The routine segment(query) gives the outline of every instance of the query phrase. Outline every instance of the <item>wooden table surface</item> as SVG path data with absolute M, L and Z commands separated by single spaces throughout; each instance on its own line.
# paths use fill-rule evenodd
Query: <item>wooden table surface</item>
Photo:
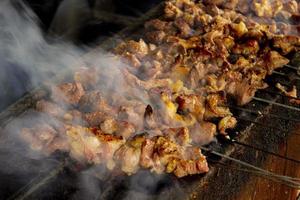
M 251 200 L 296 200 L 300 192 L 300 190 L 295 189 L 273 181 L 263 178 L 254 176 L 245 186 L 241 193 L 234 199 Z M 275 156 L 269 156 L 263 168 L 275 173 L 288 176 L 300 178 L 300 164 L 295 162 L 286 160 Z M 285 142 L 280 145 L 280 154 L 284 156 L 292 158 L 300 161 L 300 123 L 296 128 L 294 132 L 287 138 Z

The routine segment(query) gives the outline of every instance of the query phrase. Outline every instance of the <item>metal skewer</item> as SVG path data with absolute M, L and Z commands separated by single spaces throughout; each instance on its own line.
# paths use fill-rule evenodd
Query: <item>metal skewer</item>
M 248 109 L 235 106 L 228 106 L 228 107 L 233 109 L 242 111 L 257 115 L 262 115 L 260 116 L 265 115 L 259 111 L 256 111 Z M 300 119 L 290 118 L 277 115 L 268 113 L 267 115 L 271 117 L 284 120 L 289 121 L 291 121 L 300 122 Z
M 283 66 L 297 71 L 300 70 L 298 69 L 300 68 L 287 64 Z
M 279 103 L 269 100 L 264 99 L 257 97 L 253 97 L 253 101 L 254 100 L 270 104 L 285 108 L 296 111 L 300 112 L 300 108 L 299 108 L 292 106 L 287 105 Z
M 294 159 L 289 157 L 283 156 L 279 154 L 272 152 L 269 151 L 258 147 L 254 146 L 241 142 L 238 141 L 233 139 L 229 139 L 225 137 L 224 136 L 224 140 L 230 144 L 234 145 L 235 144 L 243 146 L 250 148 L 266 153 L 283 159 L 286 160 L 294 162 L 298 164 L 300 164 L 300 160 Z
M 262 123 L 257 122 L 252 120 L 239 117 L 235 117 L 236 119 L 249 122 L 256 124 L 260 126 L 276 130 L 280 130 L 282 132 L 289 132 L 288 130 L 273 126 L 264 124 Z
M 271 179 L 275 181 L 277 181 L 294 188 L 300 189 L 300 179 L 292 177 L 280 175 L 273 173 L 267 170 L 262 169 L 256 166 L 250 164 L 246 162 L 236 159 L 224 154 L 217 152 L 205 147 L 197 145 L 201 150 L 208 152 L 212 154 L 220 157 L 234 162 L 238 164 L 247 168 L 249 168 L 260 174 L 264 175 L 266 177 Z
M 274 71 L 271 73 L 278 75 L 286 77 L 290 79 L 290 77 L 286 74 L 281 72 L 275 71 Z M 295 80 L 300 81 L 300 78 L 299 77 L 295 77 L 291 80 Z M 298 76 L 298 75 L 297 74 L 297 76 Z

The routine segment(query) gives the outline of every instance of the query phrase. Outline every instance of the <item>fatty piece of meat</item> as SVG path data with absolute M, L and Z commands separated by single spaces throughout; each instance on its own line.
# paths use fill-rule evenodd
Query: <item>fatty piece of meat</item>
M 103 151 L 102 148 L 101 143 L 97 136 L 95 136 L 91 130 L 87 128 L 79 126 L 70 126 L 66 132 L 70 146 L 70 155 L 75 159 L 80 162 L 87 163 L 91 163 L 95 164 L 96 163 L 98 164 L 102 162 L 102 155 Z
M 154 151 L 155 142 L 150 139 L 146 138 L 142 145 L 141 152 L 140 165 L 145 168 L 149 168 L 153 166 L 153 162 L 152 158 Z
M 185 151 L 185 159 L 179 160 L 177 161 L 176 168 L 174 171 L 175 176 L 179 177 L 183 177 L 188 175 L 192 175 L 202 173 L 208 172 L 209 168 L 208 169 L 208 164 L 205 157 L 201 154 L 201 150 L 199 148 L 195 147 L 188 147 Z
M 125 145 L 124 144 L 121 148 L 116 151 L 115 156 L 115 160 L 120 163 L 122 171 L 129 175 L 135 174 L 138 170 L 140 168 L 139 166 L 139 162 L 140 158 L 141 150 L 136 148 Z
M 147 81 L 140 80 L 140 79 L 131 73 L 127 70 L 123 70 L 123 73 L 125 81 L 132 87 L 137 88 L 143 89 L 145 90 L 149 90 L 153 88 L 160 87 L 165 87 L 169 86 L 170 82 L 170 79 L 151 79 Z
M 70 152 L 72 157 L 81 162 L 85 162 L 95 164 L 105 163 L 108 168 L 112 170 L 114 168 L 113 157 L 114 153 L 118 150 L 123 143 L 124 145 L 124 141 L 121 137 L 103 133 L 100 129 L 94 128 L 89 128 L 78 126 L 70 126 L 66 133 L 70 144 Z
M 236 100 L 238 105 L 244 105 L 250 102 L 254 96 L 256 91 L 256 89 L 251 86 L 247 81 L 244 81 L 240 83 L 236 83 L 235 87 L 234 94 L 233 94 Z
M 140 162 L 141 152 L 142 143 L 144 140 L 143 136 L 136 136 L 131 139 L 127 141 L 127 143 L 121 146 L 116 152 L 114 156 L 114 158 L 115 162 L 119 165 L 122 171 L 129 175 L 131 175 L 135 173 L 139 170 L 140 166 Z

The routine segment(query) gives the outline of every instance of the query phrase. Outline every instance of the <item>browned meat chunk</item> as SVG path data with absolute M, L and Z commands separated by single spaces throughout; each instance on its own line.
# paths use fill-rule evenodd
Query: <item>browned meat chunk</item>
M 274 70 L 283 66 L 289 63 L 289 60 L 286 58 L 280 55 L 278 52 L 274 51 L 271 51 L 266 55 L 265 60 L 266 64 L 265 65 L 267 69 L 269 74 L 271 74 L 273 71 Z
M 81 83 L 76 82 L 74 83 L 66 83 L 58 85 L 59 86 L 52 87 L 52 98 L 56 101 L 60 103 L 64 103 L 68 105 L 70 104 L 72 105 L 76 105 L 84 94 L 85 93 L 81 84 Z
M 218 117 L 224 117 L 232 114 L 229 109 L 229 108 L 224 106 L 224 102 L 225 98 L 218 94 L 211 94 L 206 98 L 207 100 L 206 107 L 204 115 L 204 118 L 207 119 Z
M 151 30 L 151 29 L 154 30 L 159 30 L 163 31 L 166 27 L 167 26 L 167 22 L 163 21 L 159 19 L 153 19 L 155 20 L 151 20 L 145 23 L 145 28 Z
M 196 154 L 197 150 L 192 153 L 188 153 L 184 150 L 188 151 L 189 147 L 185 148 L 170 140 L 164 137 L 159 136 L 154 138 L 150 140 L 145 140 L 142 147 L 141 160 L 141 166 L 149 168 L 157 173 L 167 172 L 168 173 L 174 173 L 178 177 L 186 176 L 187 175 L 203 173 L 208 171 L 208 167 L 205 158 L 201 153 L 200 149 L 197 149 L 198 153 Z M 192 167 L 195 165 L 197 167 Z
M 213 141 L 215 137 L 217 132 L 216 129 L 216 125 L 210 122 L 206 122 L 202 121 L 204 122 L 197 123 L 193 126 L 189 128 L 190 130 L 191 139 L 194 143 L 199 144 L 208 144 Z
M 200 122 L 203 118 L 204 112 L 205 112 L 204 99 L 197 95 L 193 95 L 181 95 L 176 98 L 176 103 L 178 104 L 178 108 L 177 112 L 180 113 L 184 114 L 187 113 L 192 113 Z
M 151 41 L 153 43 L 157 44 L 161 44 L 166 36 L 166 33 L 163 31 L 150 31 L 152 32 L 147 32 L 146 35 L 147 40 Z
M 168 137 L 177 143 L 183 146 L 185 146 L 189 145 L 191 141 L 190 136 L 189 129 L 187 127 L 183 127 L 181 128 L 172 128 L 165 130 L 164 129 L 164 134 L 167 138 Z
M 236 118 L 235 118 L 231 116 L 228 116 L 223 118 L 219 121 L 218 126 L 218 130 L 219 130 L 221 134 L 226 135 L 227 133 L 226 134 L 226 129 L 231 129 L 235 127 L 237 123 L 237 122 Z

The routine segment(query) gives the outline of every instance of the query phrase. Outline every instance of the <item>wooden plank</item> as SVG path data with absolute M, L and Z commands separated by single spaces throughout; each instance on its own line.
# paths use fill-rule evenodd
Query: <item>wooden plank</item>
M 252 177 L 250 181 L 244 186 L 237 198 L 232 199 L 266 200 L 295 200 L 299 194 L 299 190 L 292 188 L 287 186 L 264 178 L 258 177 Z M 273 172 L 293 177 L 300 178 L 300 164 L 280 158 L 273 156 L 269 156 L 265 163 L 264 168 Z M 295 129 L 295 131 L 291 134 L 287 140 L 280 145 L 279 155 L 280 154 L 300 161 L 300 123 Z

